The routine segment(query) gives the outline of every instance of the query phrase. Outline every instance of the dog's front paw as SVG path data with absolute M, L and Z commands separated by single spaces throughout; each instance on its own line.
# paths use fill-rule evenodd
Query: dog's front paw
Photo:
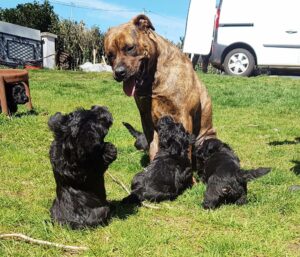
M 245 195 L 241 196 L 235 203 L 235 204 L 240 205 L 248 204 L 247 203 L 247 196 Z
M 111 143 L 107 143 L 109 142 L 105 143 L 103 153 L 103 160 L 106 165 L 108 165 L 114 161 L 117 157 L 117 148 Z

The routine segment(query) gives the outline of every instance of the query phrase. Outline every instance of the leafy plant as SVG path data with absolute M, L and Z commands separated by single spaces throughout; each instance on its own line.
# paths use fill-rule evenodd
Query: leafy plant
M 10 8 L 4 9 L 0 8 L 0 20 L 39 30 L 42 32 L 51 32 L 53 28 L 59 20 L 58 15 L 54 13 L 53 6 L 49 5 L 49 1 L 46 0 L 41 4 L 36 1 L 32 3 L 19 4 L 14 8 Z

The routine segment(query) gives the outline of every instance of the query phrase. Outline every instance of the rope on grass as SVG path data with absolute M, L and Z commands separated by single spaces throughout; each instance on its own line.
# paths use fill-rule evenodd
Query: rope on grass
M 119 185 L 129 194 L 130 194 L 130 190 L 124 185 L 124 183 L 114 177 L 111 173 L 107 171 L 106 173 L 110 176 L 113 181 Z M 154 209 L 160 209 L 159 207 L 148 204 L 144 202 L 140 203 L 145 207 L 147 208 Z
M 71 252 L 84 251 L 89 249 L 87 247 L 77 246 L 70 246 L 51 242 L 32 238 L 23 234 L 17 233 L 12 233 L 10 234 L 0 234 L 0 239 L 14 239 L 27 242 L 28 243 L 36 244 L 41 245 L 51 246 L 55 247 L 60 248 L 66 251 L 73 251 Z

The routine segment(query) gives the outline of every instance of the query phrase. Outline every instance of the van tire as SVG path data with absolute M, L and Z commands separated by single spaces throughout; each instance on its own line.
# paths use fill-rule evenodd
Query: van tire
M 226 74 L 234 76 L 250 76 L 252 73 L 254 69 L 255 65 L 255 61 L 253 56 L 248 50 L 241 48 L 237 48 L 232 50 L 226 55 L 223 65 Z

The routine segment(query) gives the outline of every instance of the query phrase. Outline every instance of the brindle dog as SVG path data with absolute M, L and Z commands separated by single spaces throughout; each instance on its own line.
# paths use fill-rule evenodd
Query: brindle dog
M 167 115 L 171 115 L 176 122 L 181 122 L 189 133 L 194 134 L 197 139 L 196 145 L 200 143 L 205 139 L 217 136 L 212 124 L 212 109 L 211 100 L 203 83 L 199 81 L 190 61 L 176 46 L 154 32 L 154 28 L 148 17 L 144 15 L 139 15 L 127 23 L 112 28 L 107 32 L 104 43 L 106 56 L 113 69 L 113 75 L 116 81 L 123 81 L 123 90 L 129 96 L 134 96 L 141 118 L 143 130 L 150 145 L 149 154 L 152 161 L 158 149 L 158 136 L 156 130 L 156 124 L 160 117 Z

